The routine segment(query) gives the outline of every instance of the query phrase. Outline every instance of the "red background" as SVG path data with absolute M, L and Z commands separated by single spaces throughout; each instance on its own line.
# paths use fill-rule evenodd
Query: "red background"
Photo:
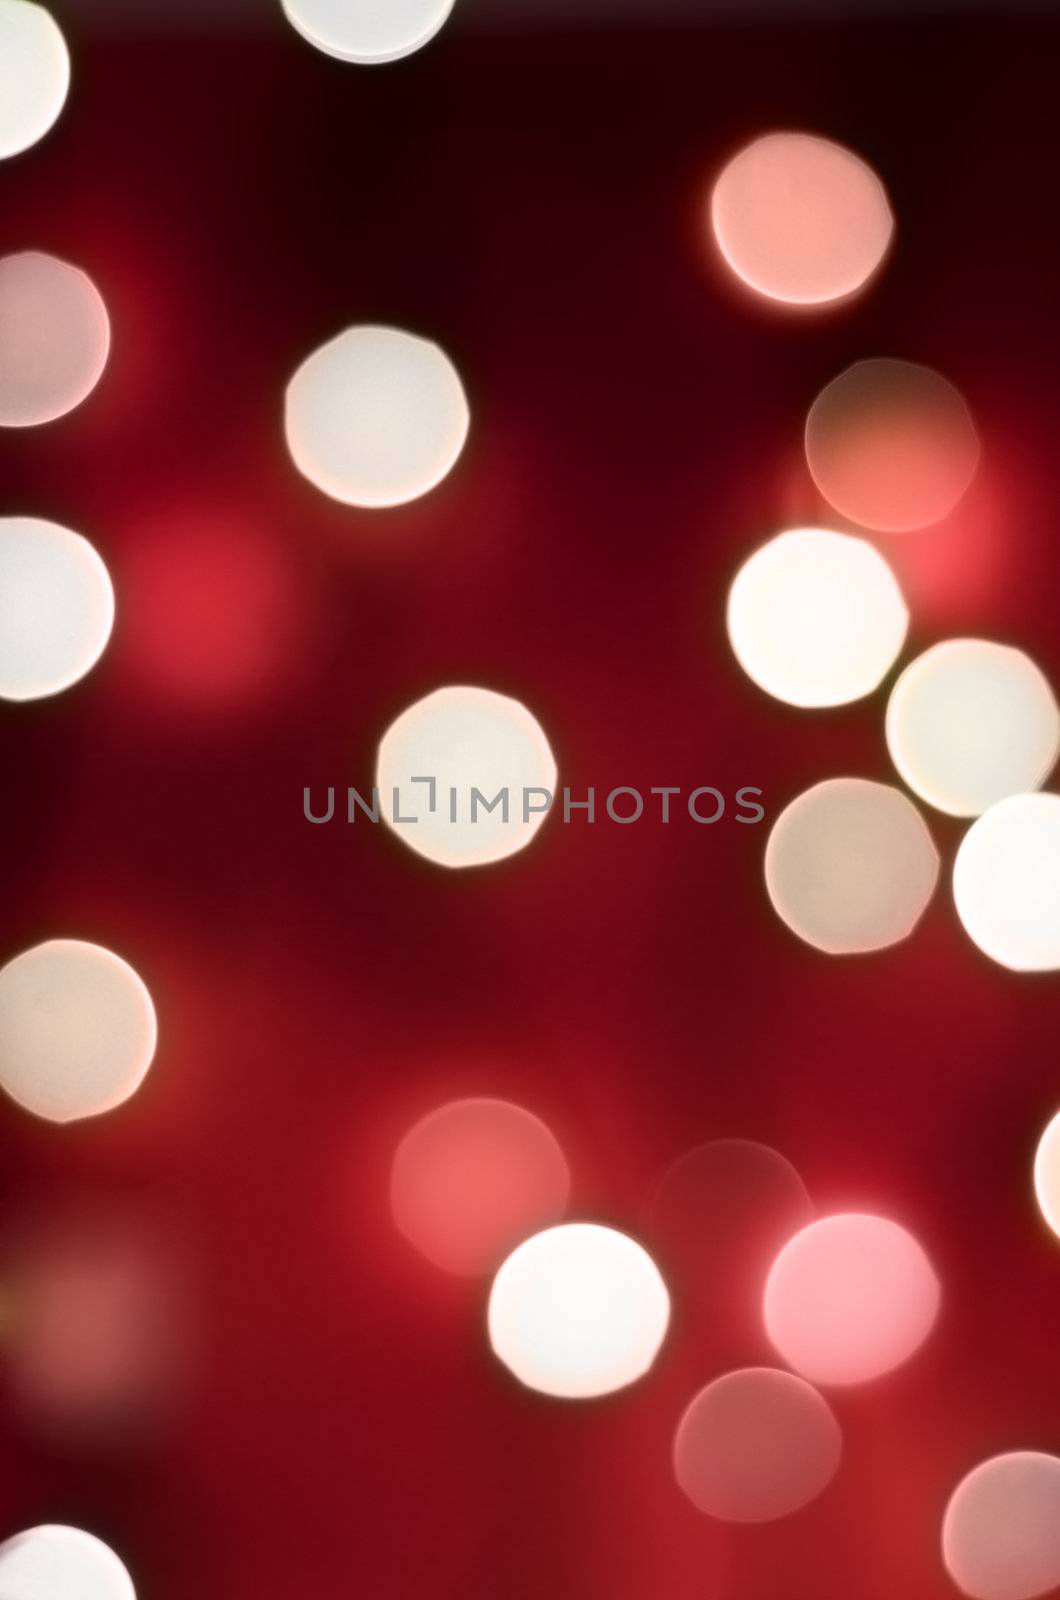
M 119 622 L 103 664 L 71 694 L 4 712 L 4 954 L 59 934 L 111 945 L 141 970 L 159 1006 L 162 1045 L 144 1092 L 115 1117 L 62 1130 L 0 1106 L 0 1200 L 11 1237 L 48 1219 L 132 1217 L 181 1269 L 187 1369 L 170 1406 L 120 1431 L 49 1428 L 0 1387 L 2 1531 L 67 1520 L 110 1539 L 131 1567 L 142 1599 L 777 1600 L 947 1596 L 937 1531 L 949 1489 L 978 1458 L 1008 1447 L 1060 1448 L 1060 1262 L 1032 1207 L 1029 1161 L 1056 1099 L 1058 988 L 991 967 L 960 933 L 945 882 L 915 937 L 880 957 L 832 962 L 799 945 L 772 917 L 760 881 L 765 828 L 548 824 L 531 851 L 478 874 L 435 871 L 380 830 L 306 824 L 302 785 L 370 784 L 374 743 L 397 710 L 440 683 L 470 681 L 519 695 L 542 720 L 569 785 L 761 785 L 770 817 L 808 783 L 843 772 L 888 778 L 880 697 L 828 714 L 799 714 L 764 698 L 735 668 L 721 629 L 725 588 L 744 554 L 781 525 L 822 515 L 799 456 L 801 419 L 820 386 L 854 358 L 887 353 L 937 364 L 969 397 L 986 444 L 979 482 L 948 525 L 882 542 L 914 610 L 911 650 L 956 631 L 1020 643 L 1059 681 L 1056 78 L 1060 25 L 1045 19 L 478 36 L 456 24 L 417 60 L 364 73 L 318 56 L 281 24 L 248 40 L 98 33 L 72 15 L 76 89 L 54 135 L 0 170 L 0 249 L 47 248 L 89 269 L 114 318 L 113 363 L 92 402 L 56 426 L 0 437 L 2 510 L 55 517 L 92 537 L 115 576 Z M 395 1234 L 386 1207 L 388 1157 L 411 1120 L 451 1094 L 510 1095 L 547 1118 L 575 1170 L 574 1213 L 635 1229 L 654 1178 L 685 1147 L 732 1134 L 774 1143 L 798 1166 L 821 1210 L 855 1204 L 903 1219 L 931 1252 L 945 1289 L 934 1339 L 905 1371 L 835 1402 L 847 1439 L 843 1472 L 818 1504 L 775 1527 L 726 1530 L 696 1516 L 669 1478 L 670 1434 L 691 1392 L 727 1366 L 769 1359 L 754 1307 L 716 1317 L 674 1282 L 675 1332 L 650 1380 L 601 1404 L 565 1407 L 520 1391 L 487 1355 L 481 1289 L 442 1279 Z M 282 445 L 282 386 L 303 355 L 349 321 L 386 320 L 441 339 L 466 378 L 475 421 L 467 453 L 441 490 L 399 513 L 358 513 L 329 503 L 295 475 Z M 899 225 L 894 258 L 868 298 L 839 314 L 788 319 L 750 303 L 715 264 L 703 228 L 709 177 L 743 138 L 776 125 L 810 127 L 853 144 L 888 181 Z M 931 819 L 948 864 L 960 830 Z

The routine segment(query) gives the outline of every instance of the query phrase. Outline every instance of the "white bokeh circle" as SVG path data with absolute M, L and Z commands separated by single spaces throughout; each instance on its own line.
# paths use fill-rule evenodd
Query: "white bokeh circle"
M 943 1519 L 942 1543 L 944 1563 L 956 1586 L 973 1600 L 1033 1600 L 1060 1587 L 1060 1459 L 1042 1452 L 1021 1450 L 999 1455 L 982 1462 L 961 1481 L 949 1501 Z
M 754 552 L 737 574 L 728 598 L 727 625 L 731 646 L 745 673 L 766 692 L 789 704 L 810 709 L 850 703 L 874 691 L 892 667 L 903 645 L 908 625 L 908 611 L 896 578 L 882 556 L 864 540 L 827 530 L 802 527 L 782 533 Z
M 137 973 L 123 959 L 103 947 L 83 941 L 63 939 L 42 943 L 11 959 L 0 971 L 0 1087 L 23 1108 L 44 1119 L 64 1123 L 104 1114 L 127 1101 L 140 1086 L 152 1062 L 157 1042 L 157 1022 L 150 994 Z
M 557 767 L 545 733 L 528 708 L 515 699 L 479 687 L 453 686 L 438 690 L 413 704 L 387 729 L 379 745 L 376 779 L 381 815 L 405 845 L 439 865 L 454 868 L 486 865 L 517 853 L 530 843 L 547 816 L 546 796 L 555 797 Z M 507 790 L 507 818 L 502 803 L 486 808 Z
M 951 639 L 933 646 L 906 667 L 892 691 L 886 714 L 886 738 L 891 757 L 904 782 L 927 803 L 953 816 L 977 816 L 1010 795 L 1032 791 L 1045 781 L 1060 755 L 1060 708 L 1045 676 L 1027 655 L 1014 648 L 979 639 Z
M 969 937 L 989 958 L 1015 971 L 1048 971 L 1060 969 L 1060 794 L 1033 793 L 1009 797 L 991 808 L 971 825 L 956 854 L 953 876 L 953 894 L 958 915 Z
M 831 955 L 854 955 L 883 949 L 909 936 L 934 895 L 939 873 L 939 854 L 916 806 L 897 788 L 857 778 L 844 777 L 824 781 L 795 798 L 778 817 L 770 833 L 765 852 L 765 883 L 773 908 L 789 928 L 807 943 Z
M 385 64 L 411 55 L 430 42 L 447 22 L 456 0 L 338 0 L 282 0 L 283 8 L 292 26 L 317 49 L 342 61 L 363 65 Z
M 811 1383 L 834 1387 L 860 1384 L 888 1373 L 908 1360 L 929 1336 L 940 1306 L 940 1284 L 924 1250 L 908 1231 L 888 1219 L 864 1214 L 840 1214 L 811 1223 L 784 1246 L 769 1275 L 763 1301 L 766 1332 L 784 1361 Z
M 1043 1218 L 1053 1233 L 1060 1237 L 1060 1111 L 1049 1123 L 1042 1135 L 1036 1151 L 1033 1172 L 1035 1195 Z
M 770 299 L 793 306 L 812 307 L 846 299 L 861 289 L 878 270 L 890 246 L 895 223 L 886 192 L 876 173 L 856 153 L 826 138 L 801 132 L 773 132 L 756 139 L 731 159 L 717 180 L 711 200 L 711 220 L 716 240 L 727 265 L 748 287 Z
M 113 1551 L 95 1536 L 75 1528 L 46 1524 L 16 1535 L 0 1545 L 0 1595 L 5 1600 L 137 1600 L 129 1572 Z
M 106 307 L 96 287 L 84 271 L 47 253 L 29 251 L 0 259 L 0 427 L 31 427 L 50 422 L 73 411 L 94 389 L 106 366 L 110 345 L 110 326 Z
M 14 156 L 36 144 L 51 128 L 62 111 L 70 87 L 71 65 L 64 35 L 48 10 L 32 0 L 0 0 L 0 159 Z
M 80 535 L 50 521 L 22 516 L 0 518 L 0 698 L 16 701 L 33 700 L 58 693 L 76 683 L 95 665 L 108 643 L 114 619 L 114 591 L 105 565 L 93 546 Z
M 348 329 L 310 354 L 292 377 L 286 392 L 285 427 L 289 451 L 299 471 L 321 491 L 340 502 L 365 509 L 382 509 L 404 504 L 425 495 L 447 476 L 462 452 L 470 425 L 470 412 L 460 377 L 442 347 L 429 340 L 391 327 L 364 325 Z
M 496 1356 L 528 1387 L 557 1398 L 588 1399 L 608 1394 L 635 1382 L 651 1368 L 666 1334 L 670 1311 L 669 1293 L 655 1264 L 645 1250 L 627 1235 L 600 1225 L 579 1223 L 558 1225 L 530 1237 L 507 1258 L 494 1279 L 488 1307 L 489 1340 Z

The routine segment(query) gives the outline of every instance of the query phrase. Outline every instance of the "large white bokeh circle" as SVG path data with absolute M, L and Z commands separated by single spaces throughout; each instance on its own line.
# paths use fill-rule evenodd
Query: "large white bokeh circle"
M 0 517 L 0 698 L 25 701 L 52 695 L 74 684 L 94 666 L 108 643 L 114 619 L 114 595 L 107 569 L 92 545 L 83 537 L 56 524 L 32 517 Z
M 134 969 L 118 956 L 100 946 L 77 940 L 52 940 L 20 954 L 0 969 L 0 1086 L 16 1102 L 39 1117 L 62 1123 L 99 1115 L 124 1103 L 137 1090 L 149 1069 L 157 1043 L 156 1017 L 150 994 Z
M 419 50 L 439 32 L 452 12 L 455 0 L 282 0 L 283 8 L 291 24 L 301 35 L 322 52 L 352 64 L 371 65 L 383 64 L 403 58 Z
M 989 958 L 1015 971 L 1043 971 L 1060 969 L 1060 794 L 1035 793 L 1010 797 L 996 805 L 971 825 L 958 850 L 954 866 L 953 889 L 957 912 L 968 936 Z
M 127 1570 L 114 1552 L 98 1538 L 75 1528 L 45 1525 L 19 1534 L 0 1545 L 0 1595 L 5 1600 L 136 1600 L 134 1586 Z
M 556 787 L 557 767 L 546 736 L 533 714 L 519 701 L 479 687 L 453 686 L 438 690 L 412 705 L 389 727 L 379 746 L 376 778 L 381 814 L 405 844 L 437 864 L 453 868 L 485 865 L 515 854 L 529 844 L 544 821 Z M 507 817 L 503 800 L 487 809 L 504 790 L 507 796 Z
M 741 568 L 730 590 L 726 617 L 731 645 L 744 671 L 766 692 L 787 703 L 806 708 L 836 706 L 859 699 L 875 690 L 893 665 L 905 639 L 909 615 L 897 581 L 884 559 L 867 541 L 827 530 L 803 528 L 782 533 L 755 552 Z
M 0 427 L 35 427 L 68 414 L 90 395 L 104 371 L 110 349 L 110 326 L 106 307 L 94 283 L 82 269 L 46 253 L 27 251 L 0 259 Z
M 342 503 L 368 509 L 382 509 L 406 503 L 426 494 L 445 478 L 462 452 L 471 419 L 464 390 L 453 364 L 435 342 L 389 327 L 366 325 L 348 329 L 310 355 L 293 376 L 287 389 L 285 419 L 287 443 L 296 466 L 319 490 Z
M 929 804 L 954 816 L 977 816 L 1004 798 L 1036 789 L 1047 778 L 1060 753 L 1060 709 L 1048 682 L 1034 662 L 1020 650 L 985 640 L 953 638 L 931 648 L 906 667 L 891 694 L 886 717 L 886 737 L 892 760 L 906 784 Z
M 49 12 L 31 0 L 0 0 L 0 159 L 16 155 L 34 145 L 50 130 L 64 107 L 70 84 L 70 58 L 61 30 Z
M 488 1310 L 489 1337 L 494 1352 L 523 1384 L 540 1392 L 564 1399 L 589 1399 L 610 1393 L 633 1383 L 650 1369 L 666 1334 L 670 1310 L 669 1294 L 656 1265 L 638 1243 L 616 1230 L 593 1224 L 566 1224 L 538 1233 L 519 1246 L 502 1265 L 493 1283 Z

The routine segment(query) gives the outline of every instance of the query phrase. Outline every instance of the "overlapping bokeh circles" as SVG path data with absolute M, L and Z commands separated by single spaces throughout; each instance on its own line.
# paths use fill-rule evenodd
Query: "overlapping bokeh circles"
M 838 513 L 863 527 L 886 532 L 905 532 L 935 524 L 952 512 L 972 482 L 980 457 L 980 439 L 967 406 L 956 387 L 934 369 L 904 360 L 874 359 L 857 362 L 827 385 L 813 404 L 806 421 L 805 448 L 810 471 L 821 494 Z
M 442 1105 L 417 1122 L 402 1139 L 392 1163 L 390 1190 L 391 1205 L 397 1227 L 428 1260 L 453 1274 L 474 1276 L 493 1271 L 521 1240 L 559 1220 L 565 1211 L 571 1187 L 570 1172 L 561 1147 L 548 1127 L 527 1109 L 499 1099 L 482 1097 L 459 1100 Z
M 859 1384 L 880 1377 L 905 1363 L 920 1348 L 935 1324 L 940 1304 L 940 1283 L 920 1243 L 898 1223 L 876 1216 L 850 1213 L 831 1216 L 813 1223 L 785 1245 L 771 1271 L 765 1288 L 764 1313 L 767 1333 L 782 1358 L 809 1382 L 827 1387 Z
M 157 1042 L 157 1024 L 152 1000 L 141 978 L 128 963 L 104 947 L 78 940 L 56 939 L 36 946 L 13 958 L 0 970 L 0 1088 L 25 1109 L 42 1118 L 63 1123 L 101 1115 L 126 1102 L 140 1086 L 153 1060 Z
M 783 532 L 755 551 L 741 568 L 730 589 L 727 610 L 728 637 L 741 667 L 761 689 L 790 705 L 807 708 L 835 707 L 872 694 L 892 667 L 905 641 L 909 615 L 899 585 L 883 557 L 864 540 L 823 529 L 803 528 Z
M 775 821 L 766 846 L 765 877 L 768 894 L 777 914 L 800 939 L 829 955 L 855 955 L 883 949 L 908 937 L 930 903 L 938 881 L 940 858 L 922 816 L 899 789 L 862 779 L 846 777 L 823 781 L 793 800 Z
M 670 1296 L 656 1265 L 640 1244 L 617 1230 L 596 1224 L 568 1223 L 544 1231 L 523 1242 L 500 1267 L 491 1290 L 488 1309 L 488 1334 L 495 1355 L 525 1386 L 556 1398 L 584 1400 L 607 1395 L 634 1383 L 652 1367 L 666 1334 L 670 1315 Z
M 801 132 L 774 132 L 758 138 L 734 156 L 717 179 L 711 199 L 711 218 L 715 239 L 727 264 L 746 286 L 773 301 L 793 307 L 818 307 L 851 298 L 869 282 L 886 256 L 895 224 L 885 189 L 875 172 L 855 153 L 831 140 Z
M 816 1390 L 796 1375 L 768 1368 L 750 1368 L 729 1373 L 706 1386 L 690 1403 L 680 1421 L 674 1440 L 674 1471 L 680 1487 L 699 1511 L 722 1520 L 743 1523 L 769 1522 L 792 1514 L 820 1495 L 838 1471 L 842 1452 L 842 1434 L 831 1408 Z

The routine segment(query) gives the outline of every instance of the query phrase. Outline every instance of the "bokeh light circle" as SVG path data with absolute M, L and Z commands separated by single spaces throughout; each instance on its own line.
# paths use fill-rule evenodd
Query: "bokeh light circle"
M 756 139 L 733 158 L 719 176 L 712 194 L 711 217 L 715 239 L 728 266 L 749 288 L 773 300 L 796 306 L 816 306 L 848 298 L 862 288 L 879 268 L 891 243 L 894 221 L 884 186 L 871 168 L 851 150 L 822 137 L 796 132 L 775 132 Z
M 38 252 L 27 252 L 0 258 L 0 427 L 30 427 L 48 423 L 71 412 L 92 392 L 105 369 L 110 346 L 110 326 L 105 304 L 86 272 L 53 256 Z
M 445 478 L 461 454 L 469 430 L 470 415 L 464 390 L 453 364 L 436 343 L 391 327 L 359 326 L 347 330 L 311 354 L 291 379 L 286 396 L 286 438 L 298 471 L 325 494 L 348 505 L 374 510 L 411 502 L 433 489 Z
M 732 1138 L 709 1141 L 684 1153 L 661 1176 L 646 1208 L 645 1235 L 673 1279 L 680 1282 L 685 1292 L 706 1299 L 715 1318 L 730 1311 L 739 1322 L 751 1311 L 758 1317 L 762 1288 L 771 1264 L 785 1242 L 813 1219 L 814 1210 L 808 1191 L 794 1167 L 779 1152 L 757 1141 Z
M 831 955 L 850 955 L 880 950 L 910 935 L 934 895 L 939 873 L 939 856 L 925 822 L 912 802 L 896 788 L 857 778 L 844 777 L 824 781 L 798 796 L 778 817 L 770 833 L 765 854 L 765 877 L 768 894 L 777 914 L 800 939 Z
M 1060 1237 L 1060 1111 L 1050 1122 L 1042 1135 L 1037 1148 L 1034 1165 L 1034 1185 L 1036 1198 L 1043 1218 L 1053 1233 Z
M 998 963 L 1015 971 L 1043 971 L 1060 969 L 1060 794 L 1037 793 L 1010 797 L 989 810 L 972 824 L 960 845 L 954 864 L 953 889 L 957 912 L 967 934 L 984 953 Z
M 440 689 L 410 706 L 387 730 L 379 746 L 376 781 L 382 815 L 404 844 L 439 865 L 458 869 L 492 863 L 517 853 L 530 843 L 547 815 L 545 795 L 554 797 L 558 769 L 540 723 L 521 702 L 479 687 L 453 686 Z M 487 807 L 503 789 L 508 791 L 507 819 L 501 802 L 488 811 Z
M 424 46 L 440 31 L 452 12 L 455 0 L 387 0 L 381 5 L 378 0 L 282 0 L 284 10 L 293 27 L 319 50 L 345 62 L 366 65 L 385 64 L 408 56 Z
M 811 1383 L 832 1386 L 854 1385 L 882 1376 L 906 1362 L 929 1336 L 941 1304 L 938 1279 L 923 1249 L 907 1230 L 889 1220 L 872 1215 L 844 1214 L 825 1218 L 811 1224 L 783 1248 L 769 1275 L 763 1303 L 768 1337 L 785 1361 Z
M 63 109 L 69 89 L 71 71 L 69 54 L 61 30 L 47 9 L 29 0 L 0 0 L 0 160 L 20 153 L 38 142 L 51 128 Z
M 41 944 L 12 959 L 0 971 L 0 1087 L 22 1107 L 40 1117 L 62 1123 L 103 1114 L 126 1102 L 139 1088 L 153 1060 L 157 1039 L 156 1017 L 150 995 L 137 973 L 123 959 L 98 945 L 63 938 Z
M 966 403 L 954 385 L 933 369 L 903 360 L 874 359 L 857 362 L 828 384 L 811 407 L 804 432 L 808 467 L 821 494 L 838 513 L 865 527 L 888 532 L 905 532 L 939 522 L 953 510 L 972 482 L 981 455 L 978 433 Z
M 978 1465 L 957 1487 L 944 1513 L 942 1541 L 945 1566 L 956 1585 L 973 1600 L 1030 1600 L 1060 1587 L 1060 1458 L 1036 1451 L 1017 1451 L 996 1456 Z
M 1047 778 L 1060 754 L 1060 709 L 1046 677 L 1029 657 L 1017 649 L 980 639 L 951 639 L 934 646 L 908 665 L 892 691 L 886 715 L 886 738 L 891 757 L 904 782 L 927 803 L 954 816 L 977 816 L 1005 797 L 1034 790 Z
M 72 1527 L 45 1525 L 19 1534 L 0 1545 L 0 1594 L 7 1600 L 136 1600 L 133 1583 L 124 1565 L 110 1548 L 91 1534 Z
M 767 1368 L 752 1368 L 732 1372 L 712 1382 L 693 1399 L 681 1419 L 675 1436 L 673 1458 L 677 1482 L 698 1510 L 721 1520 L 743 1523 L 771 1521 L 789 1515 L 812 1501 L 828 1486 L 838 1469 L 842 1452 L 842 1435 L 834 1414 L 822 1396 L 804 1380 L 792 1374 Z
M 807 708 L 831 707 L 852 702 L 874 691 L 892 667 L 904 642 L 909 614 L 896 578 L 882 556 L 864 540 L 827 530 L 800 527 L 780 534 L 753 553 L 737 574 L 728 598 L 727 623 L 730 642 L 741 667 L 761 689 L 786 703 Z
M 425 1257 L 451 1273 L 473 1276 L 493 1271 L 522 1239 L 560 1220 L 567 1206 L 571 1182 L 568 1164 L 554 1135 L 540 1119 L 518 1105 L 492 1098 L 469 1098 L 442 1105 L 414 1125 L 401 1141 L 393 1162 L 390 1188 L 391 1206 L 398 1228 Z
M 0 517 L 0 697 L 20 702 L 53 695 L 77 682 L 95 665 L 109 641 L 114 618 L 114 593 L 106 566 L 92 545 L 81 536 L 57 524 L 32 517 Z
M 628 1236 L 600 1224 L 564 1224 L 538 1233 L 519 1246 L 500 1267 L 491 1290 L 488 1312 L 489 1338 L 495 1354 L 524 1385 L 551 1396 L 570 1399 L 590 1399 L 624 1388 L 644 1375 L 653 1364 L 669 1325 L 669 1295 L 658 1269 L 645 1250 Z

